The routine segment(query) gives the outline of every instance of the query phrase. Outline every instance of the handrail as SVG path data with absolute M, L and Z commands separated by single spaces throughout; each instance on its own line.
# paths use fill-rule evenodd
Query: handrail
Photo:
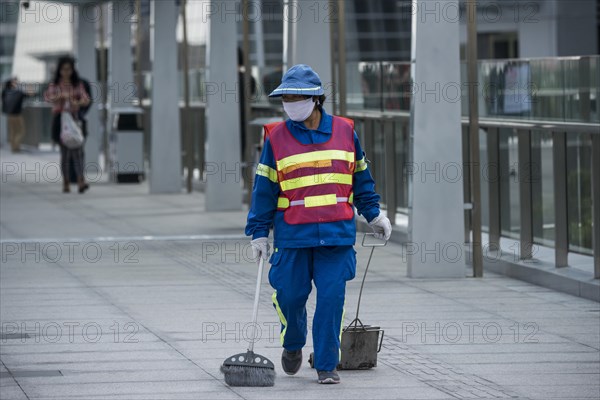
M 600 123 L 588 123 L 574 122 L 554 121 L 532 120 L 499 119 L 493 118 L 479 118 L 480 125 L 484 127 L 510 128 L 555 131 L 568 131 L 568 133 L 585 133 L 600 134 Z M 468 118 L 462 117 L 462 125 L 468 124 Z
M 553 131 L 568 131 L 568 133 L 585 133 L 600 134 L 600 123 L 571 122 L 542 120 L 528 120 L 500 118 L 479 117 L 479 125 L 483 127 L 510 128 Z M 410 113 L 405 111 L 352 110 L 348 110 L 348 116 L 352 118 L 393 119 L 410 119 Z M 468 117 L 461 117 L 461 121 L 462 125 L 468 125 L 469 122 Z

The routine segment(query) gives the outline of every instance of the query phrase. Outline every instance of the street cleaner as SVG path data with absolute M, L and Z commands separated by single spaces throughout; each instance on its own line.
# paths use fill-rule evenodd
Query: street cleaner
M 269 282 L 275 290 L 272 299 L 281 323 L 282 365 L 284 372 L 289 375 L 297 374 L 302 362 L 302 350 L 307 340 L 307 313 L 305 305 L 314 283 L 317 293 L 316 309 L 312 326 L 314 361 L 319 383 L 332 384 L 341 382 L 336 368 L 340 360 L 340 343 L 343 320 L 346 282 L 354 278 L 356 270 L 356 253 L 354 249 L 356 230 L 354 209 L 365 218 L 379 239 L 388 240 L 391 234 L 391 223 L 380 211 L 378 194 L 352 120 L 327 114 L 323 106 L 325 98 L 320 77 L 309 66 L 301 64 L 292 67 L 283 77 L 280 85 L 269 96 L 282 98 L 283 107 L 289 119 L 283 122 L 266 125 L 264 146 L 256 172 L 251 204 L 245 233 L 252 236 L 251 244 L 255 259 L 268 259 L 270 251 L 268 239 L 270 228 L 274 226 L 274 250 L 270 258 Z

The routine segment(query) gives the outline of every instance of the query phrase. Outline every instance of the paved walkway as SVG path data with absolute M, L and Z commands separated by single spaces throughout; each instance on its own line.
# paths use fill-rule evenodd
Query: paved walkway
M 86 195 L 62 194 L 60 183 L 52 182 L 49 170 L 59 155 L 52 153 L 14 155 L 1 151 L 2 177 L 0 188 L 0 236 L 3 254 L 0 275 L 1 362 L 0 399 L 323 399 L 515 399 L 596 399 L 600 398 L 600 304 L 489 273 L 482 279 L 444 280 L 408 280 L 401 246 L 391 244 L 376 251 L 366 286 L 361 315 L 364 322 L 386 329 L 378 367 L 367 371 L 341 371 L 342 385 L 324 387 L 316 384 L 316 373 L 306 365 L 297 376 L 288 377 L 280 369 L 277 318 L 270 304 L 271 291 L 265 279 L 261 301 L 261 336 L 256 349 L 274 361 L 279 372 L 274 388 L 228 388 L 218 370 L 224 358 L 245 349 L 256 268 L 246 260 L 247 242 L 242 236 L 246 213 L 204 213 L 202 194 L 147 195 L 147 185 L 119 185 L 97 182 Z M 353 317 L 360 282 L 357 278 L 348 285 L 346 321 Z M 358 247 L 360 277 L 369 252 Z

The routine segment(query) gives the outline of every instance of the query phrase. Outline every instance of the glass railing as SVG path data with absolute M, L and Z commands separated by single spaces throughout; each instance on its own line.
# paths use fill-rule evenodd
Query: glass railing
M 479 60 L 479 113 L 481 118 L 493 118 L 593 123 L 600 122 L 600 56 L 506 60 Z M 422 96 L 424 91 L 438 91 L 436 95 L 442 100 L 448 95 L 455 96 L 456 88 L 461 87 L 463 117 L 468 114 L 468 89 L 466 81 L 466 64 L 461 64 L 461 83 L 439 82 L 439 87 L 411 82 L 409 62 L 352 62 L 347 64 L 347 105 L 349 110 L 390 111 L 409 111 L 412 95 Z M 250 98 L 253 103 L 268 103 L 267 95 L 275 86 L 281 75 L 281 69 L 268 68 L 260 72 L 254 68 L 252 74 L 256 83 L 257 93 Z M 206 101 L 206 72 L 203 68 L 189 71 L 191 101 Z M 144 85 L 148 95 L 151 90 L 150 73 L 144 73 Z M 180 71 L 179 76 L 180 94 L 183 99 L 183 77 Z
M 481 117 L 572 122 L 600 122 L 600 55 L 589 57 L 577 57 L 542 59 L 502 60 L 483 60 L 479 62 L 479 112 Z M 461 65 L 461 83 L 439 82 L 437 89 L 435 83 L 426 85 L 410 82 L 410 63 L 376 62 L 348 63 L 347 74 L 347 103 L 350 110 L 406 111 L 410 110 L 410 99 L 413 94 L 418 95 L 424 90 L 434 90 L 442 101 L 448 93 L 454 93 L 456 87 L 460 87 L 462 95 L 462 112 L 465 117 L 468 112 L 468 88 L 466 82 L 466 63 Z
M 492 117 L 575 122 L 600 122 L 600 116 L 598 100 L 600 92 L 599 85 L 600 68 L 599 57 L 583 57 L 519 60 L 499 60 L 481 61 L 479 66 L 480 98 L 480 116 L 485 117 Z

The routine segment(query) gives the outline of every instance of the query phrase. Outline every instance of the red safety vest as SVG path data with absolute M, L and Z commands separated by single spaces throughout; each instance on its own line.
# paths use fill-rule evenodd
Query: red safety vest
M 354 214 L 352 186 L 355 167 L 354 124 L 352 120 L 333 116 L 331 137 L 327 142 L 318 144 L 302 144 L 289 131 L 285 122 L 274 123 L 265 126 L 265 137 L 269 138 L 276 162 L 277 179 L 281 189 L 281 193 L 278 202 L 278 210 L 284 211 L 284 221 L 289 224 L 296 224 L 329 222 L 353 219 Z

